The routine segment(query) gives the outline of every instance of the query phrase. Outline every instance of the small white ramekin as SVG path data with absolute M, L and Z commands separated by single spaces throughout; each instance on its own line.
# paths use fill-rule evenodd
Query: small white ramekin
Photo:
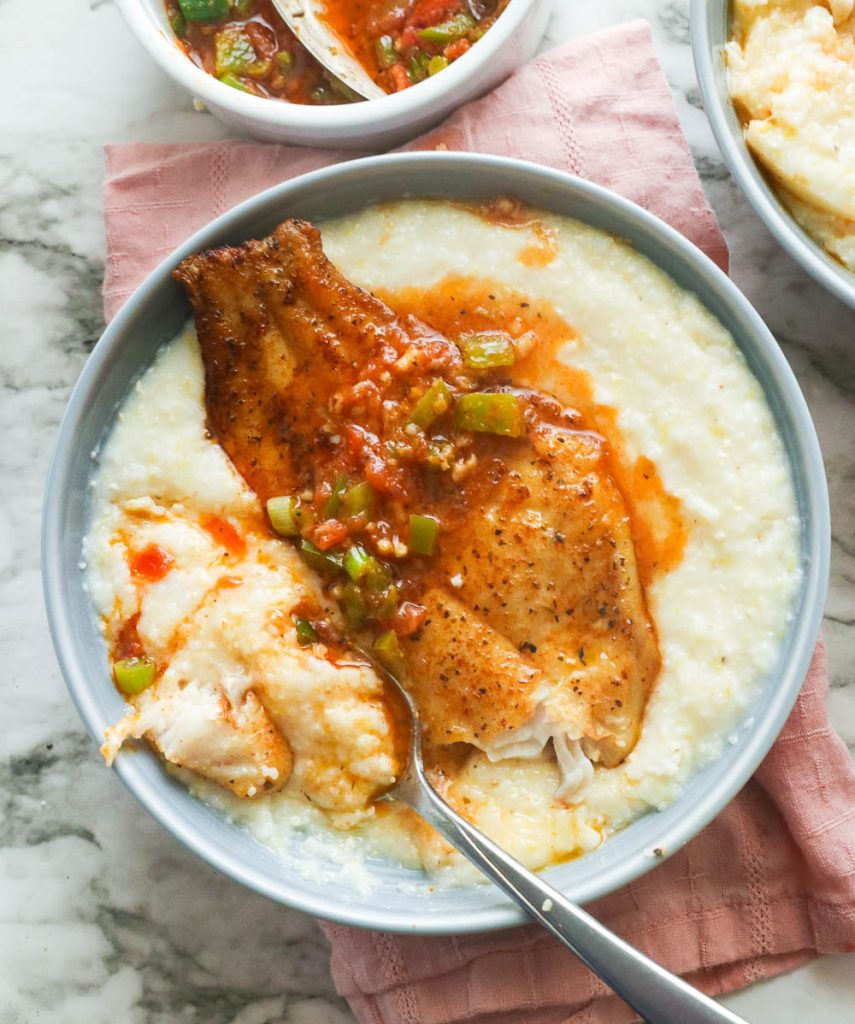
M 407 90 L 372 101 L 331 106 L 307 106 L 258 97 L 226 86 L 194 65 L 178 47 L 167 22 L 163 0 L 116 0 L 117 6 L 134 35 L 164 71 L 220 119 L 258 139 L 332 148 L 371 149 L 386 148 L 402 143 L 438 123 L 456 107 L 490 90 L 534 54 L 546 28 L 550 7 L 548 0 L 512 0 L 503 14 L 478 43 L 443 72 Z

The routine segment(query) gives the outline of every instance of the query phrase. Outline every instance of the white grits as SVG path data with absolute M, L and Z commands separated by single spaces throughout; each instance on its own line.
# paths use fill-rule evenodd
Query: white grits
M 529 228 L 505 228 L 452 205 L 409 200 L 322 225 L 326 254 L 356 284 L 375 289 L 428 288 L 450 274 L 485 279 L 551 305 L 574 330 L 560 358 L 590 374 L 597 402 L 614 407 L 630 459 L 643 455 L 653 460 L 667 490 L 680 500 L 689 531 L 684 556 L 677 567 L 654 581 L 646 595 L 658 631 L 663 664 L 637 746 L 621 767 L 597 770 L 584 802 L 570 807 L 554 800 L 557 766 L 548 758 L 492 764 L 476 752 L 452 787 L 453 796 L 478 825 L 529 866 L 537 868 L 590 850 L 641 814 L 673 802 L 690 776 L 715 759 L 740 725 L 775 661 L 799 583 L 798 524 L 788 464 L 763 393 L 729 335 L 704 307 L 645 259 L 615 239 L 566 218 L 542 216 L 557 241 L 557 256 L 546 266 L 525 266 L 518 254 L 537 239 Z M 150 501 L 169 510 L 175 525 L 177 569 L 149 591 L 168 585 L 169 593 L 142 610 L 148 634 L 168 633 L 204 586 L 211 555 L 183 520 L 207 512 L 244 515 L 256 502 L 216 444 L 204 434 L 202 368 L 195 339 L 185 333 L 163 352 L 128 399 L 100 460 L 93 525 L 85 550 L 93 599 L 104 617 L 126 616 L 138 610 L 135 590 L 116 533 L 127 526 L 127 502 Z M 460 881 L 469 879 L 442 848 L 400 814 L 366 811 L 341 817 L 339 830 L 289 782 L 282 793 L 242 801 L 212 784 L 195 782 L 193 789 L 270 846 L 286 846 L 296 833 L 309 838 L 322 860 L 356 865 L 365 853 L 374 853 Z M 342 714 L 334 725 L 354 750 L 353 724 Z M 282 586 L 301 572 L 299 562 L 288 561 Z M 299 684 L 310 694 L 311 675 Z

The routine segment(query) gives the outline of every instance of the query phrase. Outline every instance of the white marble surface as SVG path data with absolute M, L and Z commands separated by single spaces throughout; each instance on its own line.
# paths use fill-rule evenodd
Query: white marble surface
M 102 327 L 100 295 L 104 245 L 101 208 L 102 144 L 119 140 L 175 141 L 223 138 L 228 132 L 209 116 L 193 113 L 188 98 L 169 83 L 133 41 L 109 0 L 4 0 L 0 7 L 4 79 L 0 118 L 0 306 L 4 328 L 0 352 L 0 640 L 2 647 L 0 758 L 0 1024 L 335 1024 L 353 1019 L 331 988 L 324 943 L 312 922 L 245 891 L 199 863 L 146 816 L 103 766 L 66 695 L 49 643 L 40 592 L 38 546 L 41 495 L 49 454 L 68 393 Z M 821 291 L 780 251 L 746 205 L 722 164 L 699 105 L 689 46 L 686 0 L 556 0 L 547 45 L 639 15 L 649 18 L 704 182 L 731 246 L 734 277 L 770 324 L 795 367 L 817 422 L 830 477 L 834 525 L 833 574 L 826 621 L 832 668 L 831 716 L 840 733 L 855 748 L 855 680 L 851 658 L 855 619 L 855 315 Z M 757 1024 L 850 1024 L 855 1017 L 855 960 L 839 955 L 731 998 L 727 1002 Z

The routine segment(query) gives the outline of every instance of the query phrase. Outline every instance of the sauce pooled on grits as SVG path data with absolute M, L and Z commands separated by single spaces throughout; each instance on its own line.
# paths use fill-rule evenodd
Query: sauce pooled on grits
M 428 869 L 447 866 L 448 850 L 404 808 L 376 803 L 399 773 L 402 738 L 381 675 L 359 651 L 366 650 L 409 688 L 421 711 L 429 773 L 453 806 L 536 868 L 590 848 L 692 769 L 682 729 L 721 742 L 725 706 L 744 700 L 729 682 L 733 671 L 750 676 L 737 653 L 717 639 L 716 668 L 686 634 L 678 642 L 669 580 L 712 581 L 734 558 L 710 505 L 683 487 L 688 506 L 664 484 L 657 462 L 625 435 L 621 410 L 603 402 L 595 378 L 566 355 L 586 342 L 554 303 L 503 269 L 507 245 L 525 281 L 563 279 L 569 237 L 565 225 L 506 199 L 482 208 L 413 202 L 417 219 L 435 216 L 453 245 L 457 230 L 495 242 L 495 277 L 472 276 L 465 256 L 429 281 L 388 270 L 407 247 L 406 202 L 363 215 L 351 251 L 379 254 L 376 280 L 361 288 L 326 257 L 318 229 L 302 221 L 286 220 L 267 238 L 192 256 L 175 270 L 195 310 L 195 332 L 169 346 L 136 388 L 107 451 L 102 493 L 108 496 L 87 545 L 118 686 L 132 707 L 107 733 L 104 751 L 110 761 L 127 739 L 144 738 L 213 802 L 266 837 L 301 819 L 370 838 L 372 849 L 410 863 L 404 834 Z M 779 547 L 777 518 L 757 507 L 759 528 Z M 728 683 L 721 693 L 692 684 L 710 671 Z M 330 235 L 335 253 L 347 252 L 350 221 Z M 695 324 L 693 305 L 668 314 L 674 325 Z M 714 500 L 744 502 L 739 479 Z M 769 496 L 782 492 L 777 465 L 770 464 Z M 583 304 L 578 317 L 586 334 L 594 329 Z M 664 409 L 648 397 L 646 404 L 665 426 Z M 590 284 L 584 294 L 592 309 L 602 307 Z M 699 323 L 695 354 L 709 348 Z M 279 801 L 291 824 L 277 826 Z M 693 642 L 702 661 L 683 658 Z M 637 292 L 658 294 L 652 278 Z M 729 424 L 714 428 L 726 446 Z

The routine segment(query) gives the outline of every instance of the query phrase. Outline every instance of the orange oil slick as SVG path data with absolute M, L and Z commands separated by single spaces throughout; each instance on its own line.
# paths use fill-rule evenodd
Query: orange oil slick
M 166 551 L 158 545 L 152 543 L 139 551 L 129 553 L 129 564 L 131 572 L 134 576 L 147 582 L 156 582 L 164 577 L 175 564 L 175 559 Z
M 219 544 L 231 555 L 240 557 L 246 552 L 246 543 L 244 538 L 230 522 L 222 517 L 212 516 L 205 516 L 200 521 L 200 525 L 212 538 L 215 542 Z

